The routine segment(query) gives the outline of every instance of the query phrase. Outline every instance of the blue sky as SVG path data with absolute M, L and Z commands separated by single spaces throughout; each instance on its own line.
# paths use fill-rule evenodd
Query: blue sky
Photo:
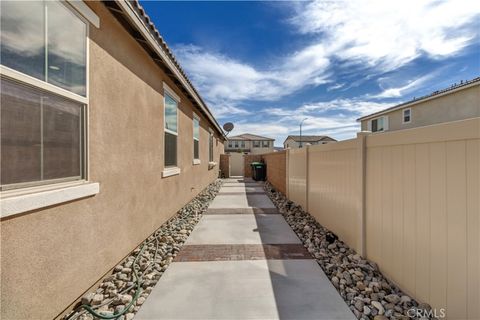
M 305 118 L 303 134 L 326 134 L 338 139 L 352 138 L 359 129 L 357 118 L 451 85 L 456 82 L 480 76 L 480 1 L 463 0 L 367 1 L 354 0 L 338 1 L 289 2 L 244 2 L 200 1 L 196 2 L 142 1 L 144 7 L 186 72 L 221 124 L 232 121 L 236 126 L 232 134 L 252 133 L 276 138 L 275 145 L 280 146 L 288 134 L 298 134 L 300 121 Z

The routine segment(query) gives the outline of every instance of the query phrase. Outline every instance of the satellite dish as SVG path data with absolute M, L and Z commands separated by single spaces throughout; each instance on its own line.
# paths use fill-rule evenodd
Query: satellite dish
M 223 125 L 223 129 L 227 132 L 227 134 L 231 131 L 232 131 L 234 127 L 233 123 L 229 122 L 228 122 Z

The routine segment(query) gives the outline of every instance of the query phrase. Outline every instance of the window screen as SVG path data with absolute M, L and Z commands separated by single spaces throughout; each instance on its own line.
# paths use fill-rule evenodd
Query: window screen
M 213 150 L 214 149 L 213 142 L 213 133 L 210 133 L 209 140 L 209 162 L 213 162 L 214 161 Z
M 199 159 L 199 134 L 200 128 L 199 123 L 199 119 L 198 119 L 194 117 L 193 122 L 193 143 L 194 147 L 193 154 L 194 159 Z
M 165 92 L 165 138 L 164 161 L 164 167 L 173 167 L 177 166 L 177 109 L 178 105 L 176 100 L 175 100 L 170 96 Z
M 165 167 L 173 167 L 177 166 L 177 136 L 173 134 L 166 132 L 165 133 Z
M 1 118 L 1 182 L 2 188 L 6 185 L 25 183 L 38 184 L 53 179 L 79 179 L 83 177 L 83 119 L 84 105 L 60 97 L 49 93 L 2 78 L 1 85 L 1 102 L 0 106 Z
M 406 109 L 404 110 L 403 111 L 403 122 L 406 123 L 410 122 L 411 118 L 411 109 Z

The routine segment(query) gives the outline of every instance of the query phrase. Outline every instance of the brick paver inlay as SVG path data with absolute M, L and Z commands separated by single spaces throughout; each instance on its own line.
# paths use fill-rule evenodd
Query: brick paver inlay
M 208 208 L 205 214 L 258 214 L 280 214 L 276 208 Z
M 313 259 L 308 252 L 301 244 L 220 244 L 218 245 L 188 245 L 184 246 L 175 259 L 174 262 L 223 261 L 250 260 L 259 260 L 270 259 L 277 260 L 300 259 Z

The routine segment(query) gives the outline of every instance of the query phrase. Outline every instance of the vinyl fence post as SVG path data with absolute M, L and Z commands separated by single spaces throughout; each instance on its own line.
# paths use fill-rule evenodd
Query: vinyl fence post
M 367 131 L 357 132 L 357 145 L 358 165 L 358 195 L 359 199 L 358 208 L 358 216 L 359 226 L 358 235 L 359 247 L 359 254 L 364 257 L 366 257 L 366 158 L 367 160 L 366 154 L 367 150 L 366 143 L 367 136 L 371 133 Z

